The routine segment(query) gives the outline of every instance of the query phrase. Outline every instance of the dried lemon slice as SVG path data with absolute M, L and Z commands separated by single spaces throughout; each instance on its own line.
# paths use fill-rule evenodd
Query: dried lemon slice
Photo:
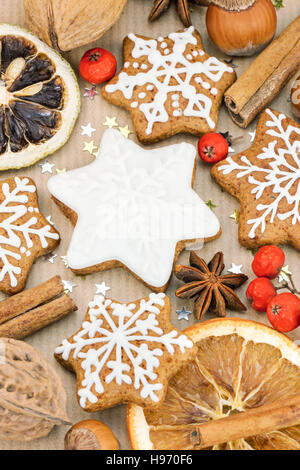
M 232 413 L 240 412 L 300 393 L 300 348 L 286 336 L 264 325 L 246 320 L 226 318 L 208 321 L 188 328 L 185 333 L 198 344 L 198 353 L 195 360 L 177 374 L 170 382 L 166 399 L 159 408 L 151 412 L 135 405 L 128 405 L 127 421 L 132 449 L 191 450 L 195 449 L 191 432 L 193 427 L 206 421 L 223 418 Z M 300 450 L 300 426 L 290 428 L 212 447 L 216 450 L 225 449 L 240 450 L 272 450 L 277 449 Z
M 74 73 L 70 65 L 57 53 L 29 32 L 19 27 L 1 23 L 0 31 L 0 170 L 19 168 L 31 165 L 61 147 L 68 139 L 71 133 L 80 109 L 80 94 L 78 84 Z

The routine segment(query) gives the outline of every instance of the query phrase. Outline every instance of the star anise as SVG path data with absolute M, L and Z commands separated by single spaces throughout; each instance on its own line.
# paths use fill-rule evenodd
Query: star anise
M 190 266 L 177 265 L 175 269 L 175 276 L 186 284 L 180 288 L 176 290 L 176 296 L 182 298 L 196 298 L 194 310 L 196 316 L 199 321 L 208 310 L 214 313 L 221 317 L 226 317 L 226 308 L 235 311 L 244 311 L 247 309 L 233 290 L 239 287 L 247 281 L 248 277 L 243 274 L 229 274 L 221 275 L 224 269 L 223 256 L 222 252 L 217 252 L 208 264 L 193 251 L 190 252 Z
M 158 18 L 158 17 L 168 9 L 172 1 L 176 1 L 176 7 L 178 15 L 186 28 L 191 25 L 190 13 L 189 12 L 188 4 L 190 0 L 155 0 L 154 5 L 151 11 L 148 19 L 151 22 Z M 209 4 L 209 0 L 192 0 L 192 3 L 194 3 L 207 6 Z

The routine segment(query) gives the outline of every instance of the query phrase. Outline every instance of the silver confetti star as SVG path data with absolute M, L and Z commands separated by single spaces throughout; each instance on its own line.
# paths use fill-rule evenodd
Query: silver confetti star
M 252 131 L 254 132 L 249 132 L 250 140 L 250 142 L 253 142 L 255 138 L 256 134 L 256 131 Z
M 243 265 L 237 265 L 234 263 L 233 262 L 231 268 L 228 269 L 228 272 L 235 274 L 243 274 L 242 271 L 242 269 Z
M 189 314 L 190 316 L 192 312 L 191 311 L 187 311 L 183 306 L 181 310 L 176 310 L 176 312 L 178 316 L 178 320 L 182 320 L 183 319 L 187 321 L 189 320 Z
M 61 259 L 66 268 L 69 268 L 69 265 L 68 264 L 66 255 L 62 256 L 61 255 Z
M 62 280 L 64 286 L 64 290 L 69 292 L 73 292 L 73 288 L 77 287 L 77 286 L 74 282 L 66 280 Z
M 282 267 L 279 274 L 278 279 L 278 280 L 281 284 L 283 282 L 288 282 L 290 281 L 290 277 L 292 274 L 292 272 L 290 272 L 289 267 L 287 264 L 286 266 Z
M 106 291 L 110 290 L 110 286 L 109 288 L 104 281 L 100 284 L 95 284 L 96 288 L 96 294 L 102 294 L 105 298 L 106 294 Z
M 45 261 L 49 261 L 52 264 L 54 264 L 54 260 L 57 256 L 57 254 L 51 253 L 50 253 L 46 255 L 45 254 L 44 259 Z
M 41 167 L 41 172 L 42 174 L 47 173 L 51 173 L 52 175 L 52 169 L 55 165 L 50 163 L 50 162 L 46 160 L 44 163 L 37 164 Z
M 91 138 L 92 137 L 92 133 L 96 131 L 96 129 L 91 126 L 91 123 L 88 123 L 86 126 L 82 125 L 81 126 L 82 131 L 81 134 L 82 136 L 86 135 Z
M 46 220 L 52 225 L 54 225 L 54 222 L 52 220 L 52 216 L 50 215 L 46 217 Z

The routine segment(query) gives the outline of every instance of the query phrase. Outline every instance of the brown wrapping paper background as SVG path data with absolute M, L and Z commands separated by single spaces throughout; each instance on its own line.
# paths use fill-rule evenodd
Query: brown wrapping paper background
M 73 423 L 89 418 L 100 419 L 113 429 L 123 450 L 130 448 L 126 427 L 126 407 L 121 406 L 92 414 L 85 413 L 78 405 L 75 392 L 76 383 L 74 375 L 61 367 L 53 358 L 53 351 L 63 338 L 70 336 L 79 328 L 89 301 L 93 298 L 95 291 L 95 284 L 104 281 L 111 287 L 108 296 L 124 302 L 133 300 L 149 294 L 149 290 L 128 273 L 121 269 L 98 273 L 88 276 L 84 279 L 76 276 L 66 269 L 60 257 L 66 254 L 72 231 L 71 225 L 51 200 L 47 187 L 47 180 L 50 175 L 41 173 L 41 169 L 37 164 L 25 170 L 3 172 L 0 176 L 1 180 L 16 174 L 31 176 L 37 184 L 41 209 L 46 216 L 51 215 L 56 227 L 62 235 L 62 241 L 56 252 L 57 256 L 52 264 L 41 257 L 33 266 L 26 287 L 32 287 L 59 273 L 64 280 L 71 280 L 77 284 L 71 295 L 79 307 L 78 311 L 26 339 L 31 344 L 37 348 L 53 365 L 62 379 L 68 395 L 67 411 Z M 252 253 L 239 245 L 237 235 L 238 226 L 228 217 L 240 206 L 236 200 L 223 191 L 211 179 L 208 166 L 197 160 L 197 169 L 194 187 L 204 201 L 211 199 L 217 205 L 215 212 L 219 218 L 223 232 L 220 238 L 204 246 L 200 253 L 207 261 L 217 250 L 224 250 L 226 270 L 230 267 L 232 262 L 243 265 L 243 272 L 252 279 L 251 265 Z M 91 47 L 99 46 L 110 50 L 118 59 L 118 69 L 122 64 L 122 39 L 130 32 L 156 37 L 183 28 L 176 14 L 174 5 L 157 21 L 151 24 L 146 20 L 152 4 L 152 0 L 128 0 L 127 7 L 118 23 L 95 43 L 82 47 L 64 55 L 77 72 L 80 59 L 83 53 Z M 88 84 L 79 78 L 82 100 L 82 110 L 71 138 L 65 146 L 47 159 L 58 169 L 70 169 L 80 167 L 91 162 L 94 158 L 82 150 L 83 142 L 92 140 L 85 136 L 81 136 L 81 125 L 91 124 L 97 130 L 92 137 L 97 146 L 105 129 L 103 125 L 106 116 L 116 116 L 118 123 L 122 126 L 128 125 L 133 130 L 129 113 L 108 103 L 99 95 L 92 101 L 83 97 L 84 89 Z M 68 428 L 64 426 L 54 428 L 48 437 L 26 443 L 0 441 L 0 449 L 63 449 L 64 436 Z M 237 153 L 250 145 L 249 131 L 255 130 L 256 121 L 245 130 L 238 128 L 231 120 L 223 104 L 219 118 L 219 131 L 228 131 L 235 137 L 244 137 L 232 146 Z M 25 26 L 22 0 L 0 0 L 0 22 Z M 207 34 L 205 24 L 206 8 L 192 5 L 192 23 L 200 31 L 207 52 L 222 59 L 224 55 L 214 47 Z M 194 303 L 177 299 L 173 293 L 180 283 L 173 277 L 167 292 L 172 301 L 172 323 L 182 330 L 196 321 L 192 315 L 189 321 L 177 320 L 176 310 L 184 305 L 191 311 Z M 278 12 L 278 34 L 294 19 L 300 14 L 300 2 L 296 0 L 285 0 L 286 7 Z M 296 285 L 300 286 L 300 253 L 289 247 L 285 247 L 286 261 L 295 276 Z M 288 100 L 290 87 L 290 83 L 272 103 L 273 108 L 291 115 L 291 109 Z M 229 313 L 229 316 L 239 316 L 268 324 L 266 315 L 257 313 L 250 308 L 245 314 Z M 185 141 L 196 145 L 197 139 L 191 136 L 179 135 L 154 146 L 157 147 Z M 251 62 L 251 58 L 233 59 L 238 66 L 237 75 L 241 74 Z M 288 335 L 295 340 L 300 340 L 300 328 Z M 179 259 L 180 264 L 188 261 L 188 252 L 183 252 Z M 245 287 L 238 291 L 244 302 Z M 135 136 L 131 135 L 131 139 L 136 140 Z M 213 317 L 206 314 L 206 319 Z M 0 293 L 0 300 L 4 295 Z

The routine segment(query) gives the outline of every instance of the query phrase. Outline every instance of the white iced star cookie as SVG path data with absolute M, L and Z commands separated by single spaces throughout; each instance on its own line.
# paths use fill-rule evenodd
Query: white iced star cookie
M 186 242 L 197 239 L 208 240 L 216 238 L 220 232 L 220 226 L 217 218 L 191 187 L 195 168 L 195 149 L 192 145 L 184 143 L 153 150 L 145 150 L 123 136 L 117 130 L 109 129 L 104 133 L 97 159 L 87 166 L 54 176 L 48 182 L 49 189 L 54 199 L 75 226 L 74 231 L 67 255 L 67 263 L 74 272 L 81 275 L 116 267 L 125 267 L 154 291 L 165 290 L 171 275 L 174 261 L 185 246 Z
M 269 244 L 291 244 L 300 251 L 300 126 L 286 115 L 267 108 L 261 115 L 257 125 L 255 138 L 250 148 L 218 163 L 212 169 L 212 175 L 220 185 L 239 200 L 241 204 L 241 208 L 239 220 L 239 237 L 240 243 L 248 248 L 255 248 Z
M 79 403 L 84 410 L 94 412 L 123 403 L 132 402 L 142 406 L 153 408 L 159 405 L 164 399 L 169 379 L 182 367 L 193 358 L 196 352 L 196 348 L 190 340 L 170 323 L 170 314 L 171 306 L 169 298 L 161 293 L 157 294 L 153 293 L 147 297 L 128 304 L 123 304 L 106 298 L 102 295 L 96 295 L 93 301 L 89 303 L 89 307 L 81 329 L 70 338 L 63 340 L 62 344 L 55 350 L 55 357 L 62 365 L 74 371 L 77 376 L 77 394 Z
M 105 99 L 112 103 L 125 108 L 131 113 L 136 134 L 139 140 L 144 143 L 151 143 L 181 132 L 186 132 L 196 135 L 213 131 L 217 128 L 218 113 L 225 90 L 236 80 L 236 74 L 232 67 L 217 59 L 205 53 L 200 34 L 191 26 L 190 28 L 155 39 L 133 34 L 129 34 L 124 41 L 124 64 L 122 70 L 106 85 L 102 89 L 102 93 Z

